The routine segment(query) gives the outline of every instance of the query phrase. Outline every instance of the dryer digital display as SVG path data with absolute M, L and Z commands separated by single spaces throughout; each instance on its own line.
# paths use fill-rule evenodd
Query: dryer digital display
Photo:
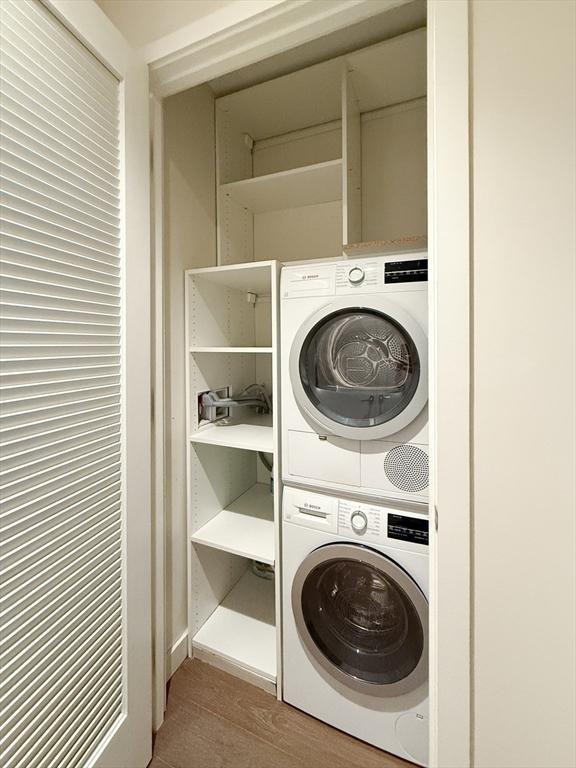
M 384 280 L 385 284 L 427 281 L 428 277 L 428 259 L 419 259 L 415 260 L 394 262 L 389 262 L 385 264 L 384 273 Z

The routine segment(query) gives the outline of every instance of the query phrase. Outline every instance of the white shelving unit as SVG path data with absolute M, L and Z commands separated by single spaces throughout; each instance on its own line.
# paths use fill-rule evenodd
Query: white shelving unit
M 189 274 L 194 274 L 195 279 L 199 285 L 212 285 L 225 289 L 231 289 L 235 291 L 253 292 L 259 295 L 270 296 L 270 271 L 271 263 L 263 262 L 259 264 L 247 264 L 243 263 L 231 265 L 222 265 L 217 268 L 211 267 L 205 267 L 189 271 Z
M 247 673 L 259 677 L 263 682 L 260 686 L 272 691 L 277 679 L 276 628 L 276 619 L 274 607 L 274 583 L 258 577 L 248 571 L 241 578 L 195 635 L 193 642 L 197 657 L 204 658 L 203 653 L 239 668 Z
M 243 354 L 272 353 L 272 347 L 191 347 L 190 352 L 195 354 L 214 353 L 224 353 L 228 354 L 232 353 Z
M 378 251 L 378 243 L 395 243 L 397 251 L 410 250 L 413 240 L 426 240 L 426 32 L 424 26 L 376 44 L 216 99 L 218 262 L 223 265 L 274 258 L 282 262 L 367 255 Z
M 251 418 L 247 417 L 241 421 L 237 421 L 230 419 L 201 427 L 190 435 L 191 442 L 196 443 L 221 446 L 259 452 L 274 453 L 274 434 L 272 420 L 266 416 Z
M 262 483 L 257 483 L 231 503 L 191 537 L 193 542 L 218 549 L 274 566 L 275 559 L 274 505 L 269 487 Z
M 213 100 L 216 144 L 215 185 L 205 199 L 216 199 L 217 265 L 186 271 L 185 312 L 187 496 L 188 519 L 189 651 L 281 695 L 279 580 L 267 581 L 254 574 L 251 560 L 280 569 L 280 461 L 277 410 L 279 401 L 277 317 L 279 263 L 348 258 L 426 247 L 426 32 L 422 28 Z M 199 397 L 207 390 L 227 391 L 236 397 L 256 383 L 265 386 L 273 403 L 272 415 L 258 415 L 249 408 L 234 408 L 227 419 L 204 424 L 198 414 Z M 273 473 L 266 470 L 259 453 L 273 457 Z
M 261 213 L 270 211 L 300 207 L 342 200 L 342 160 L 333 160 L 325 162 L 221 185 L 220 190 L 221 195 L 232 198 L 235 202 L 254 213 Z
M 252 560 L 278 568 L 280 547 L 279 438 L 275 406 L 278 402 L 277 303 L 279 273 L 275 261 L 190 270 L 185 273 L 187 444 L 188 568 L 189 590 L 189 655 L 201 657 L 282 696 L 277 674 L 279 666 L 279 580 L 267 580 L 252 573 Z M 264 386 L 273 404 L 271 414 L 258 415 L 253 407 L 234 408 L 228 417 L 212 423 L 203 422 L 197 408 L 201 392 L 228 388 L 230 396 L 238 396 L 253 383 Z M 272 474 L 265 467 L 258 454 L 266 454 L 273 462 Z

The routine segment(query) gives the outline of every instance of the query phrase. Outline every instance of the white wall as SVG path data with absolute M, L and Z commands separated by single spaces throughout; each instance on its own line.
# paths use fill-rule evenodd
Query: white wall
M 426 126 L 427 111 L 425 99 L 419 99 L 408 103 L 362 115 L 362 239 L 368 241 L 381 239 L 387 240 L 427 234 L 427 196 L 426 192 L 427 146 Z
M 566 768 L 576 765 L 575 656 L 576 563 L 575 444 L 575 279 L 576 250 L 575 227 L 575 3 L 561 0 L 475 0 L 472 4 L 473 209 L 474 313 L 474 533 L 474 759 L 476 768 Z
M 209 36 L 247 19 L 278 4 L 284 0 L 95 0 L 133 47 L 142 49 L 146 61 L 154 60 Z
M 95 0 L 98 4 L 120 30 L 131 45 L 138 48 L 177 30 L 183 26 L 199 20 L 231 4 L 232 0 Z
M 165 323 L 166 358 L 165 362 L 166 422 L 167 435 L 166 456 L 166 490 L 167 636 L 167 651 L 177 644 L 187 630 L 186 519 L 185 407 L 184 294 L 184 269 L 214 265 L 216 261 L 214 121 L 213 94 L 208 86 L 200 86 L 164 100 L 164 135 L 165 141 L 164 172 L 165 239 L 164 246 L 166 306 Z M 182 659 L 179 655 L 186 651 L 183 641 L 175 651 L 172 667 Z

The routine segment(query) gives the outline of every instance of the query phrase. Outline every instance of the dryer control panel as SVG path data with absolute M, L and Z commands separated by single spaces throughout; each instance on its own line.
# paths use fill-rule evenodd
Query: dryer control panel
M 380 255 L 372 258 L 346 259 L 333 262 L 316 262 L 294 265 L 284 265 L 281 272 L 281 296 L 282 300 L 337 295 L 351 296 L 360 296 L 379 293 L 396 293 L 400 291 L 427 291 L 428 261 L 426 250 L 412 253 Z

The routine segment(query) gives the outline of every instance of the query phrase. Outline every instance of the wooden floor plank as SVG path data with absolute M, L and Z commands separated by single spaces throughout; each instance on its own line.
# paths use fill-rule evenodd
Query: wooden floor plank
M 148 766 L 148 768 L 173 768 L 169 764 L 159 758 L 155 756 L 154 756 Z
M 155 745 L 155 755 L 166 762 L 173 768 L 272 768 L 306 768 L 300 761 L 238 727 L 229 721 L 202 708 L 189 704 L 186 708 L 175 705 L 171 708 L 170 715 L 158 733 Z
M 363 768 L 408 768 L 412 764 L 367 745 L 277 700 L 273 696 L 250 684 L 197 660 L 187 659 L 171 680 L 165 721 L 156 738 L 154 754 L 172 768 L 347 768 L 354 765 Z

